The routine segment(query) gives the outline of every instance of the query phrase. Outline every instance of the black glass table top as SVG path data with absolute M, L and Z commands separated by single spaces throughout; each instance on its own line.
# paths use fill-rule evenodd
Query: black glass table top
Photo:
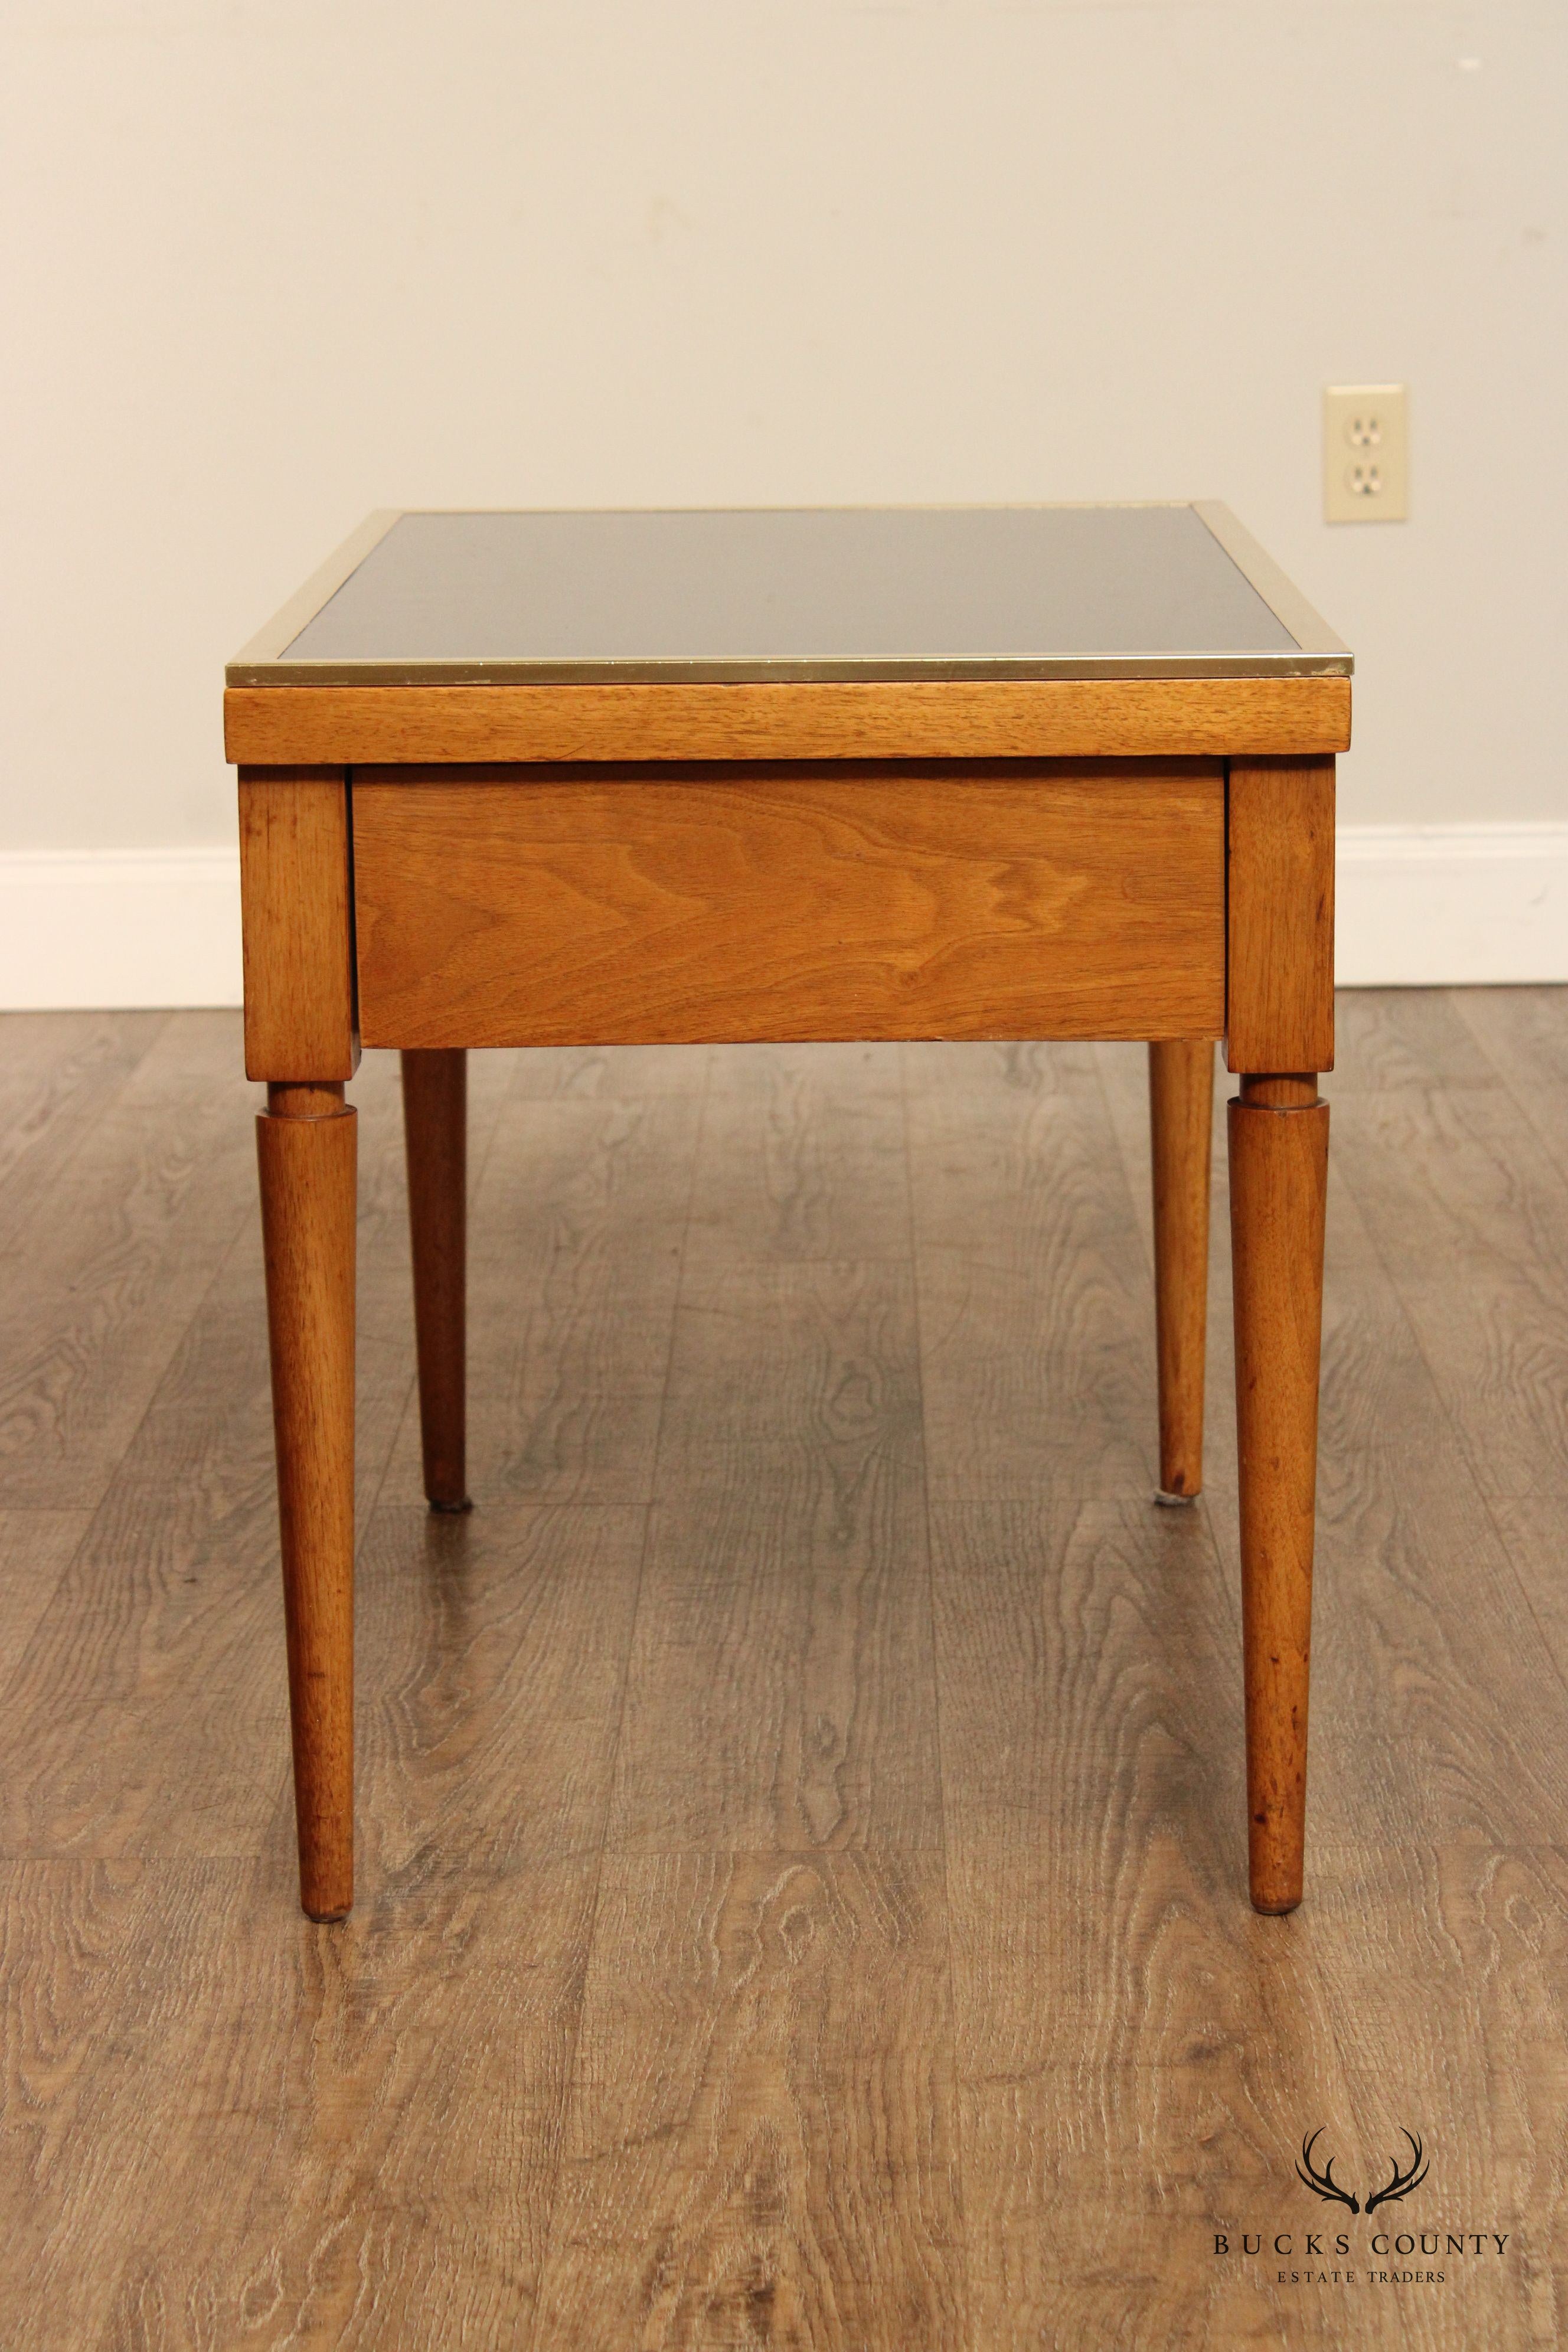
M 1351 669 L 1349 654 L 1224 507 L 1195 505 L 535 512 L 414 511 L 374 516 L 229 668 L 230 684 L 525 682 L 1291 675 Z

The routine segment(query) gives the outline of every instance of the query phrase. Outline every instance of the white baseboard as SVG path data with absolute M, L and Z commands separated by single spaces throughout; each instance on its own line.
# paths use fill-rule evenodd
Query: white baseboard
M 1568 982 L 1568 824 L 1479 824 L 1343 826 L 1339 830 L 1336 882 L 1336 975 L 1340 986 L 1481 984 Z
M 0 853 L 0 1010 L 235 1006 L 242 1002 L 237 852 L 230 846 L 183 850 Z M 1458 825 L 1341 827 L 1337 879 L 1338 979 L 1345 986 L 1568 982 L 1568 824 L 1477 824 Z
M 165 851 L 14 852 L 0 854 L 0 1010 L 238 1006 L 242 1000 L 237 847 L 226 846 Z

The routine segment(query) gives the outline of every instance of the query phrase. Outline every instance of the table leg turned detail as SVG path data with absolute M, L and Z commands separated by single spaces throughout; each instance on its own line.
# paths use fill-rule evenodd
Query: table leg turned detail
M 1190 1504 L 1201 1491 L 1205 1381 L 1212 1117 L 1215 1049 L 1211 1039 L 1155 1042 L 1149 1048 L 1159 1412 L 1160 1501 Z
M 401 1056 L 412 1251 L 424 1485 L 432 1509 L 461 1513 L 471 1508 L 466 1485 L 466 1291 L 467 1054 L 458 1050 L 405 1050 Z
M 1318 1096 L 1316 1074 L 1242 1076 L 1239 1097 L 1228 1105 L 1251 1898 L 1259 1912 L 1293 1910 L 1302 1895 L 1316 1458 L 1329 1108 Z
M 357 1119 L 336 1085 L 268 1085 L 268 1110 L 257 1119 L 302 1906 L 314 1920 L 342 1920 L 353 1902 L 354 1284 Z

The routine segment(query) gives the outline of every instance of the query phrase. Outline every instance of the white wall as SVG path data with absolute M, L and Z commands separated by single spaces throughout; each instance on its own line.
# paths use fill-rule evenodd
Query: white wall
M 1358 651 L 1357 748 L 1345 763 L 1342 814 L 1352 822 L 1568 819 L 1562 717 L 1568 10 L 1562 0 L 1394 5 L 1365 0 L 849 5 L 849 0 L 8 0 L 0 25 L 0 203 L 21 226 L 5 289 L 6 531 L 0 849 L 186 846 L 231 837 L 230 787 L 218 746 L 220 663 L 373 505 L 888 501 L 1214 495 L 1228 499 Z M 1325 380 L 1411 381 L 1414 518 L 1407 526 L 1329 528 L 1320 520 L 1319 393 Z

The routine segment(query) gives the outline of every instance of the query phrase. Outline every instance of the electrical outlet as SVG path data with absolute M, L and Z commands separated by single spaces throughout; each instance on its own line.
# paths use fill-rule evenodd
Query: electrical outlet
M 1394 384 L 1326 387 L 1323 399 L 1324 511 L 1329 522 L 1404 521 L 1408 514 L 1407 385 Z

